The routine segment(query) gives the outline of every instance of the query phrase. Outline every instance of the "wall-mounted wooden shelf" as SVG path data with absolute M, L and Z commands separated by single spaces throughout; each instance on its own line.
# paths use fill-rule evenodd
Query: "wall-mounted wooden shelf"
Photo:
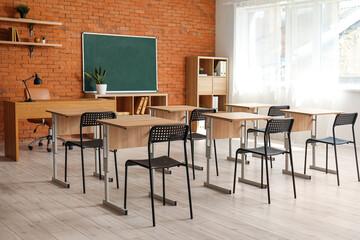
M 53 22 L 36 20 L 23 18 L 14 18 L 0 17 L 0 21 L 7 22 L 13 22 L 29 24 L 30 34 L 30 36 L 33 36 L 33 26 L 36 24 L 45 25 L 56 26 L 60 26 L 63 24 L 60 22 Z M 33 51 L 35 46 L 46 47 L 62 47 L 62 44 L 53 44 L 45 43 L 25 42 L 5 41 L 0 41 L 0 44 L 27 46 L 29 46 L 30 50 L 30 57 L 33 58 Z
M 29 46 L 30 48 L 30 55 L 32 59 L 33 57 L 33 51 L 35 46 L 40 47 L 62 47 L 62 44 L 56 44 L 42 43 L 24 42 L 6 41 L 0 41 L 0 44 L 15 45 Z

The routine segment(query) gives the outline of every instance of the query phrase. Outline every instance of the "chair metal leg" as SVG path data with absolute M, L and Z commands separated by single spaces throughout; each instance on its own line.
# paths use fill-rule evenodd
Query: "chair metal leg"
M 358 181 L 360 181 L 359 167 L 358 163 L 358 159 L 357 155 L 356 144 L 354 140 L 354 146 L 355 158 L 357 171 Z
M 65 145 L 65 168 L 64 181 L 66 184 L 67 180 L 67 145 Z
M 296 198 L 296 192 L 295 179 L 294 168 L 293 163 L 293 159 L 292 152 L 290 152 L 290 161 L 292 174 L 293 188 L 294 194 L 294 198 Z
M 337 180 L 338 186 L 340 186 L 339 175 L 338 164 L 337 153 L 336 144 L 334 144 L 335 161 L 336 167 Z
M 124 189 L 124 209 L 126 209 L 127 197 L 127 182 L 128 166 L 126 162 L 125 167 L 125 174 Z
M 117 160 L 117 150 L 114 150 L 114 155 L 115 169 L 116 179 L 117 189 L 119 189 L 119 182 L 118 175 Z
M 213 140 L 214 146 L 214 153 L 215 157 L 216 171 L 217 176 L 219 176 L 218 167 L 217 155 L 216 148 L 216 143 L 215 139 Z
M 265 157 L 261 156 L 261 188 L 263 188 L 263 164 L 264 158 Z
M 325 171 L 327 175 L 328 172 L 328 144 L 326 144 L 326 168 Z
M 233 193 L 235 193 L 236 183 L 237 167 L 238 156 L 238 152 L 236 150 L 235 157 L 235 162 L 234 173 L 233 188 Z
M 102 178 L 101 163 L 101 156 L 100 149 L 101 149 L 99 146 L 98 151 L 98 158 L 99 172 L 99 180 L 103 179 Z
M 85 177 L 84 162 L 84 158 L 83 149 L 81 146 L 81 156 L 82 172 L 83 187 L 83 191 L 84 195 L 86 193 L 85 188 Z
M 190 213 L 190 218 L 193 219 L 192 203 L 191 196 L 190 180 L 189 175 L 188 162 L 187 158 L 186 143 L 184 143 L 184 154 L 186 165 L 185 167 L 186 169 L 187 184 L 188 190 L 189 205 Z
M 165 204 L 165 169 L 162 169 L 162 174 L 163 188 L 163 204 L 165 207 L 166 202 Z
M 191 151 L 192 163 L 193 179 L 194 181 L 195 179 L 195 169 L 194 165 L 195 167 L 194 160 L 194 140 L 191 139 L 190 141 L 191 145 Z
M 269 204 L 271 203 L 270 198 L 270 189 L 269 178 L 268 169 L 268 165 L 267 161 L 268 157 L 269 156 L 265 155 L 265 159 L 266 173 L 267 183 L 268 203 Z
M 306 167 L 307 157 L 307 153 L 308 141 L 306 141 L 305 146 L 305 152 L 304 167 L 304 176 L 306 173 Z
M 150 189 L 151 201 L 152 213 L 153 227 L 155 227 L 155 217 L 154 202 L 153 184 L 152 174 L 152 170 L 153 169 L 149 168 L 149 172 L 150 184 Z

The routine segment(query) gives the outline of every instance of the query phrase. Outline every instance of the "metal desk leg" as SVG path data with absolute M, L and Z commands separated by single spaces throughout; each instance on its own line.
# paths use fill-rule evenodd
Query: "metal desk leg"
M 104 205 L 114 210 L 119 212 L 122 215 L 127 215 L 127 210 L 120 207 L 110 202 L 109 197 L 109 163 L 109 126 L 105 124 L 104 127 L 104 135 L 103 142 L 104 140 L 103 153 L 104 164 L 105 180 L 105 194 L 103 202 Z
M 231 194 L 231 190 L 229 189 L 224 188 L 210 183 L 210 161 L 211 157 L 212 141 L 213 136 L 212 135 L 212 131 L 213 119 L 211 118 L 206 117 L 206 148 L 207 166 L 206 174 L 207 174 L 206 182 L 204 182 L 204 186 L 210 188 L 224 193 Z
M 70 188 L 70 184 L 67 183 L 62 181 L 57 178 L 57 163 L 56 159 L 57 153 L 57 130 L 56 119 L 57 115 L 56 114 L 52 114 L 52 130 L 53 142 L 52 146 L 53 158 L 53 175 L 52 180 L 53 182 L 66 188 Z
M 227 160 L 234 160 L 234 158 L 232 156 L 232 138 L 229 138 L 229 154 L 227 158 Z M 227 107 L 229 108 L 229 112 L 233 112 L 233 107 L 229 107 L 231 106 Z
M 98 177 L 100 173 L 99 172 L 98 157 L 98 149 L 96 148 L 94 149 L 95 157 L 95 168 L 93 173 L 93 177 L 94 176 Z M 94 137 L 95 139 L 99 138 L 99 128 L 96 126 L 94 126 Z
M 285 169 L 282 170 L 282 172 L 283 174 L 292 175 L 292 173 L 289 169 L 289 158 L 288 154 L 285 154 Z M 294 176 L 306 179 L 311 179 L 311 176 L 309 175 L 297 172 L 294 171 Z M 285 149 L 287 151 L 289 151 L 289 147 L 288 142 L 287 135 L 288 134 L 284 133 L 284 137 Z M 286 118 L 291 117 L 291 114 L 286 113 Z
M 258 132 L 255 132 L 254 141 L 254 148 L 258 147 L 257 146 L 258 138 Z M 259 120 L 255 120 L 254 123 L 254 129 L 258 129 L 259 127 Z M 258 114 L 258 108 L 255 108 L 254 110 L 254 114 Z M 247 139 L 246 141 L 248 141 Z
M 311 143 L 312 147 L 312 165 L 310 165 L 310 169 L 316 170 L 319 171 L 326 172 L 326 168 L 324 168 L 316 166 L 316 143 Z M 312 117 L 312 123 L 311 138 L 312 138 L 316 139 L 317 135 L 317 117 L 316 115 Z M 335 174 L 337 173 L 336 170 L 329 169 L 328 168 L 327 173 Z

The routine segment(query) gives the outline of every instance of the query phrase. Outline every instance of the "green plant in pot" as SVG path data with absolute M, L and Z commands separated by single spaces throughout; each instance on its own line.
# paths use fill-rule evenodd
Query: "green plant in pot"
M 19 4 L 15 9 L 20 13 L 20 17 L 22 18 L 26 18 L 26 14 L 30 11 L 30 8 L 25 4 Z
M 85 72 L 84 73 L 89 77 L 95 81 L 96 85 L 96 89 L 98 94 L 106 94 L 107 84 L 105 84 L 105 78 L 107 71 L 107 69 L 104 69 L 102 72 L 101 65 L 98 70 L 95 66 L 94 72 L 89 73 Z

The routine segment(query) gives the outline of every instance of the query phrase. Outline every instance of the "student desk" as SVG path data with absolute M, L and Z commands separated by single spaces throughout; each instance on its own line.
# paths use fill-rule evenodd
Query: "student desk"
M 226 104 L 224 105 L 228 107 L 228 112 L 246 112 L 251 113 L 258 114 L 259 107 L 260 108 L 269 108 L 274 105 L 270 104 L 258 103 L 236 103 L 234 104 Z M 229 155 L 228 159 L 233 159 L 232 156 L 232 148 L 231 139 L 229 139 Z M 258 139 L 258 134 L 259 133 L 255 132 L 254 147 L 258 146 L 257 145 Z M 256 130 L 259 126 L 259 121 L 257 120 L 255 121 L 254 122 L 254 127 Z
M 83 113 L 88 112 L 94 112 L 115 111 L 114 107 L 110 107 L 86 108 L 61 109 L 49 109 L 45 111 L 51 113 L 52 119 L 52 128 L 53 142 L 52 146 L 53 160 L 53 174 L 52 181 L 62 186 L 69 188 L 71 185 L 57 178 L 57 136 L 59 135 L 80 134 L 80 117 Z M 88 128 L 84 128 L 83 131 L 84 134 L 89 133 L 94 133 L 94 137 L 97 138 L 98 134 L 97 128 L 94 128 L 94 131 Z M 102 174 L 98 172 L 98 157 L 97 150 L 95 150 L 95 170 L 94 175 Z
M 108 182 L 109 176 L 109 151 L 115 149 L 138 147 L 147 146 L 148 142 L 150 127 L 157 125 L 166 125 L 179 124 L 178 121 L 144 115 L 138 116 L 125 116 L 114 119 L 97 120 L 104 126 L 104 133 L 103 137 L 104 143 L 104 160 L 105 182 L 105 196 L 103 202 L 103 204 L 127 216 L 127 210 L 111 202 L 109 198 L 109 186 Z M 166 198 L 166 202 L 176 206 L 176 202 Z M 154 194 L 154 199 L 162 200 L 162 196 Z M 152 147 L 152 154 L 154 154 L 154 150 Z
M 178 121 L 182 121 L 183 120 L 185 124 L 188 124 L 189 116 L 189 112 L 193 110 L 199 108 L 197 107 L 185 105 L 172 105 L 170 106 L 147 106 L 149 107 L 151 116 L 159 117 Z
M 322 109 L 312 108 L 298 108 L 296 109 L 280 110 L 286 113 L 286 117 L 294 117 L 294 123 L 293 127 L 292 132 L 303 131 L 311 131 L 311 138 L 317 138 L 317 120 L 318 116 L 322 115 L 326 115 L 342 113 L 342 111 L 338 111 Z M 312 165 L 310 165 L 310 169 L 318 170 L 325 172 L 325 168 L 323 168 L 316 166 L 315 147 L 315 142 L 312 145 Z M 289 171 L 289 163 L 288 158 L 286 155 L 285 168 L 282 173 L 291 175 L 291 171 Z M 304 174 L 296 172 L 294 176 L 301 177 L 307 179 L 311 179 L 311 176 Z M 336 171 L 332 170 L 328 170 L 329 174 L 330 173 L 336 174 Z
M 210 183 L 210 167 L 211 147 L 212 139 L 216 139 L 216 136 L 214 136 L 213 121 L 221 121 L 225 122 L 233 127 L 237 128 L 240 135 L 240 147 L 246 147 L 246 127 L 247 121 L 262 120 L 268 120 L 274 118 L 268 116 L 249 113 L 241 112 L 220 112 L 216 113 L 205 113 L 202 115 L 206 117 L 206 146 L 207 168 L 207 175 L 206 182 L 204 182 L 204 186 L 226 193 L 231 194 L 231 190 Z M 249 180 L 245 178 L 244 168 L 245 154 L 241 154 L 241 174 L 238 181 L 251 185 L 260 187 L 261 185 L 260 183 Z M 230 134 L 228 137 L 229 138 L 233 137 Z
M 48 109 L 65 108 L 70 108 L 103 107 L 114 110 L 116 109 L 116 102 L 113 100 L 95 99 L 78 99 L 74 100 L 38 100 L 35 102 L 11 101 L 4 101 L 4 121 L 5 143 L 5 156 L 15 161 L 19 161 L 19 144 L 18 129 L 19 131 L 18 122 L 19 119 L 38 118 L 50 118 L 51 114 L 45 111 Z

